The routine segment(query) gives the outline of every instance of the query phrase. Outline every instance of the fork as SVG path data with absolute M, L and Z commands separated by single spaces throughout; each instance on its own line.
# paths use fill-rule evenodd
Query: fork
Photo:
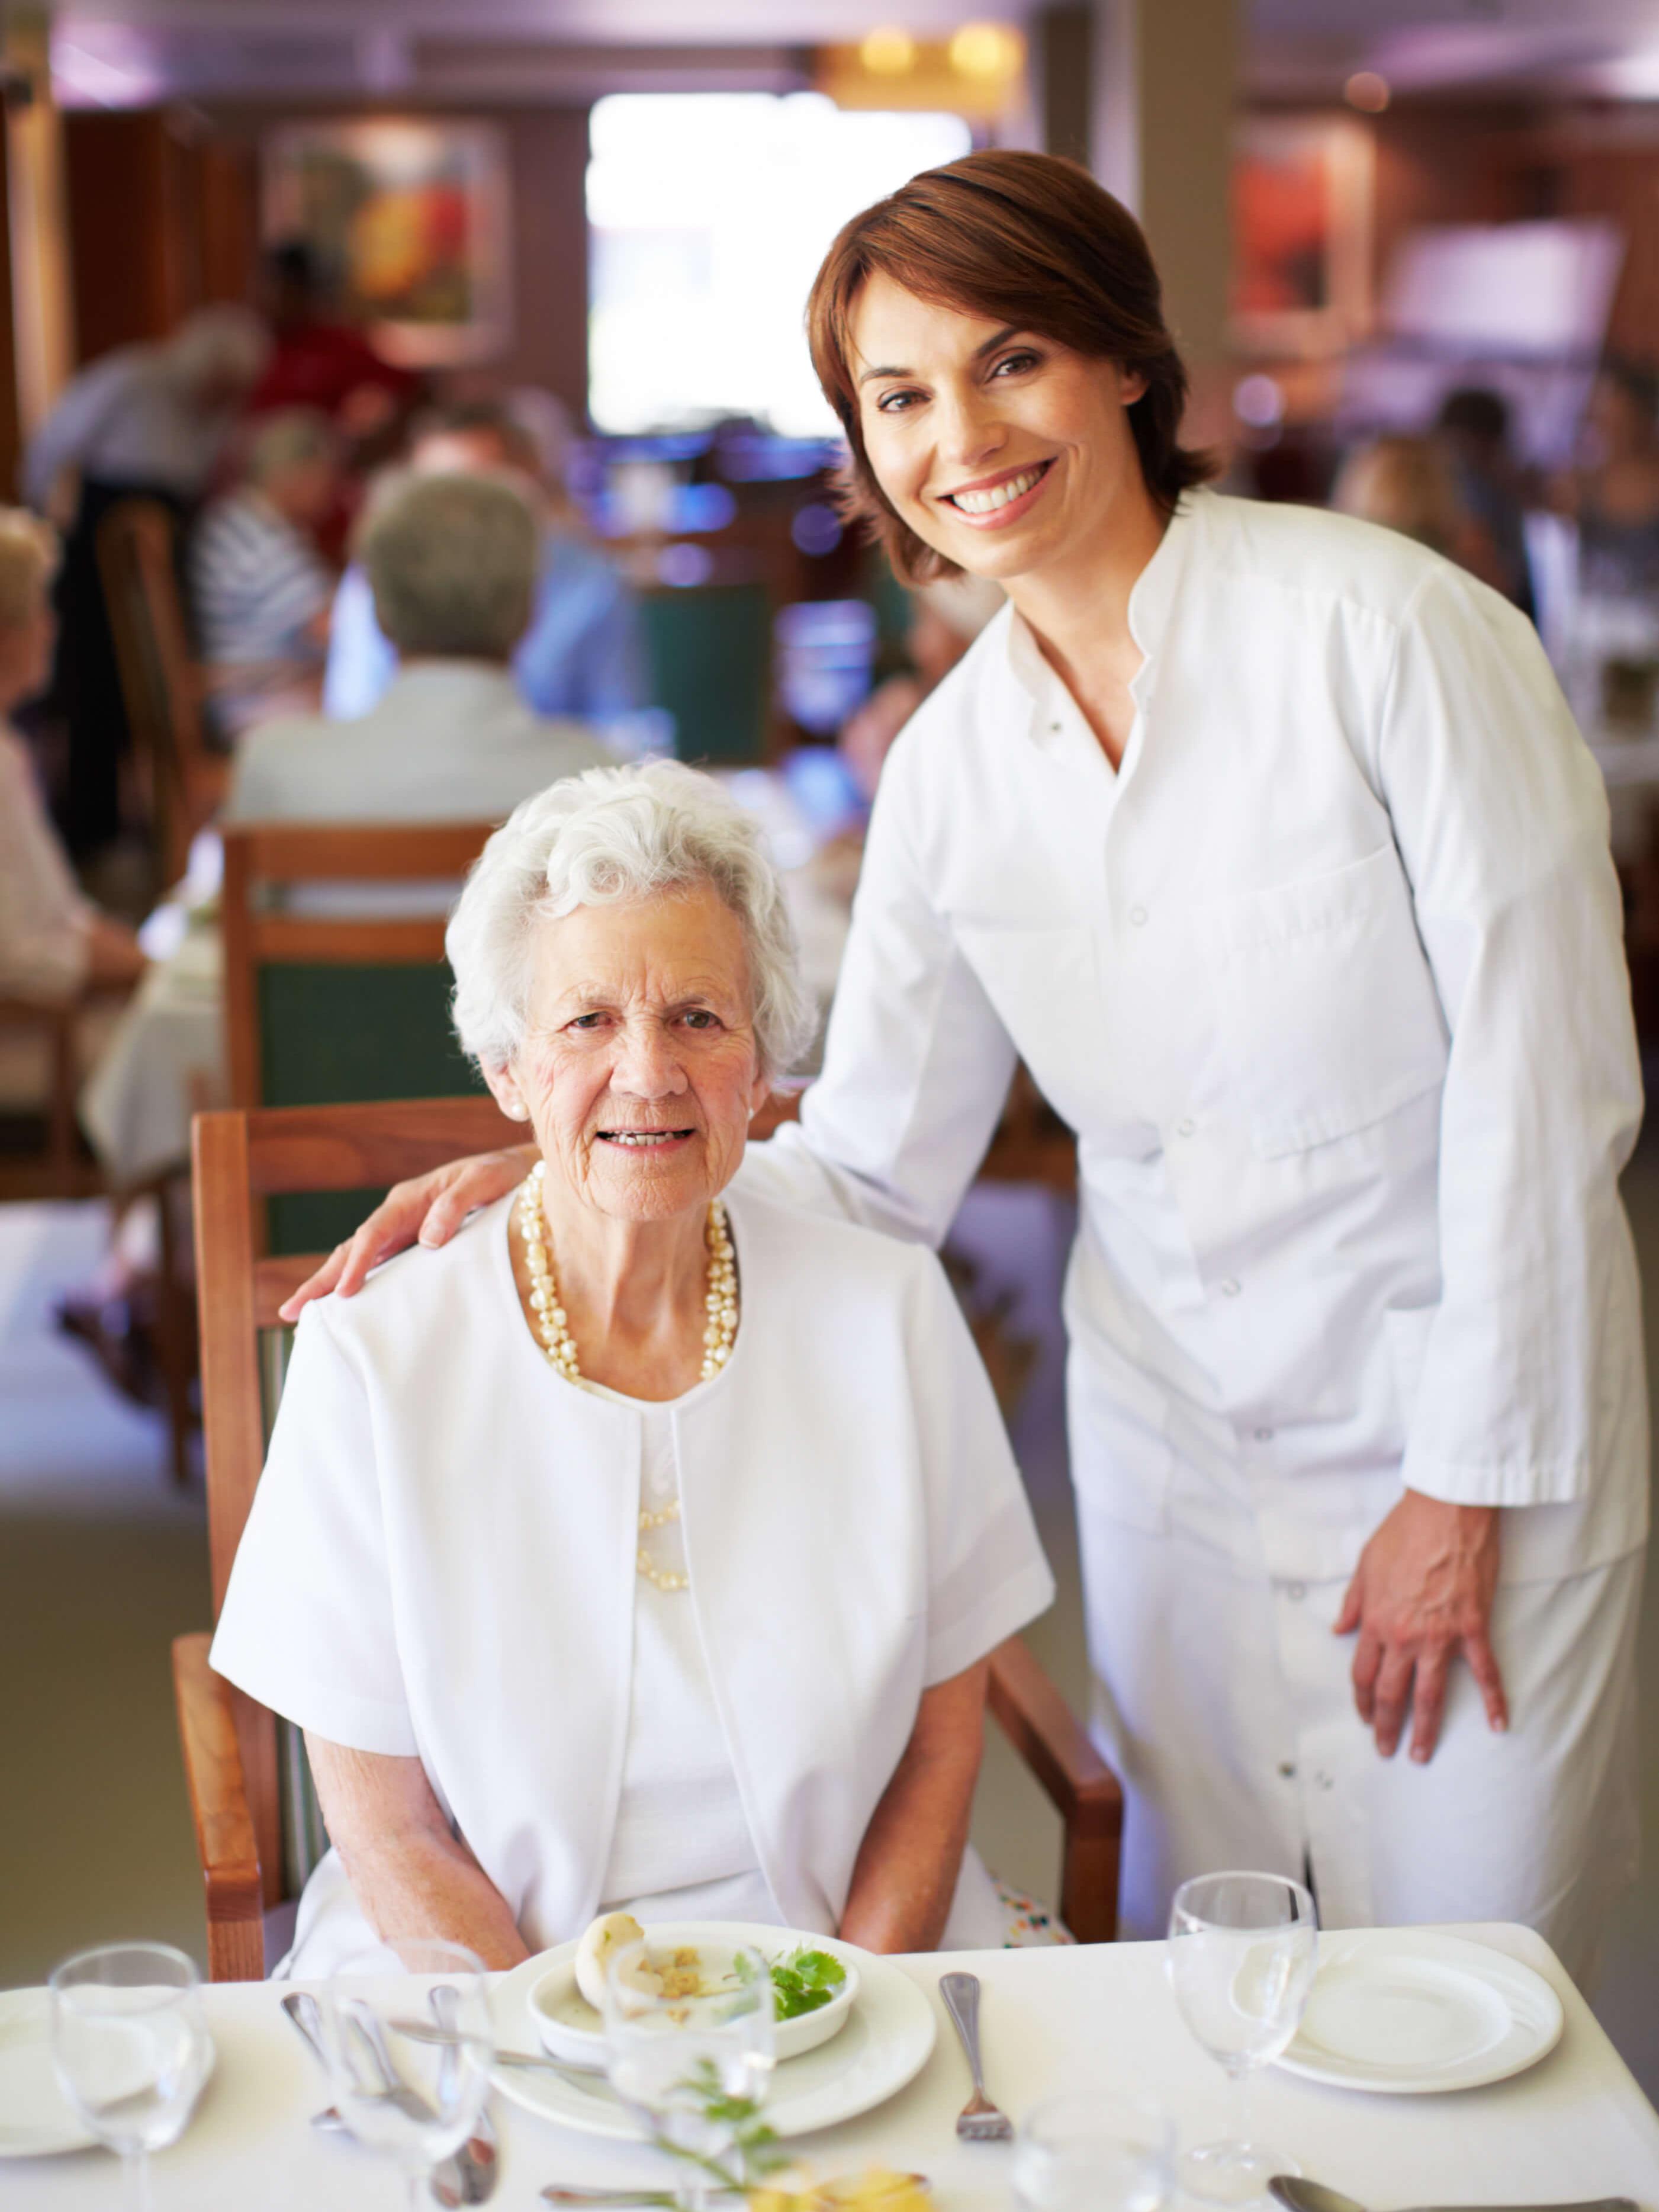
M 974 2094 L 956 2120 L 956 2131 L 960 2138 L 970 2141 L 999 2141 L 1009 2138 L 1014 2130 L 1007 2116 L 985 2095 L 978 2037 L 979 1979 L 970 1972 L 956 1972 L 942 1975 L 938 1987 L 968 2059 Z

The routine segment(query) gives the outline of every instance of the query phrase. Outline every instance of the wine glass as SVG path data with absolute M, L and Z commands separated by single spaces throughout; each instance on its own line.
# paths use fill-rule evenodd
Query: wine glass
M 481 1961 L 463 1946 L 434 1939 L 397 1939 L 348 1956 L 324 1988 L 321 2012 L 324 2042 L 338 2108 L 354 2136 L 395 2163 L 405 2177 L 409 2212 L 419 2212 L 433 2168 L 457 2151 L 475 2131 L 488 2089 L 494 2039 Z M 441 2030 L 428 2007 L 429 1993 L 446 1989 Z
M 1190 2152 L 1180 2160 L 1179 2177 L 1188 2192 L 1207 2202 L 1241 2205 L 1263 2197 L 1271 2176 L 1301 2172 L 1296 2162 L 1250 2140 L 1248 2087 L 1250 2075 L 1282 2054 L 1296 2033 L 1317 1970 L 1317 1924 L 1313 1899 L 1301 1883 L 1277 1875 L 1230 1871 L 1184 1882 L 1172 1900 L 1166 1962 L 1178 2008 L 1190 2032 L 1235 2083 L 1236 2135 Z
M 1153 2102 L 1104 2091 L 1059 2096 L 1033 2109 L 1020 2124 L 1013 2160 L 1013 2185 L 1019 2212 L 1162 2212 L 1174 2191 L 1174 2127 L 1168 2115 Z
M 671 1949 L 655 1960 L 644 1942 L 626 1945 L 609 1963 L 603 1991 L 609 2080 L 620 2100 L 643 2121 L 657 2147 L 675 2158 L 675 2202 L 687 2212 L 703 2212 L 714 2193 L 739 2193 L 748 2177 L 745 2138 L 757 2129 L 774 2061 L 773 1989 L 768 1964 L 756 1949 L 736 1949 L 728 1973 L 699 1965 L 675 1976 Z
M 174 2142 L 186 2125 L 211 2065 L 212 2046 L 203 2009 L 198 1972 L 190 1958 L 169 1945 L 129 1943 L 89 1948 L 64 1960 L 50 1977 L 54 2070 L 66 2100 L 96 2138 L 122 2156 L 127 2212 L 150 2212 L 149 2153 Z

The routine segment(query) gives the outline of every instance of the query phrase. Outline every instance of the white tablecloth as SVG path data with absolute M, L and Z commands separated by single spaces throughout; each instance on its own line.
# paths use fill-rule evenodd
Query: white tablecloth
M 1462 1930 L 1535 1966 L 1560 1993 L 1567 2019 L 1561 2043 L 1529 2072 L 1482 2091 L 1412 2099 L 1341 2092 L 1271 2071 L 1255 2090 L 1256 2132 L 1299 2159 L 1305 2171 L 1380 2208 L 1462 2202 L 1532 2203 L 1622 2193 L 1659 2212 L 1659 2120 L 1547 1945 L 1529 1930 L 1506 1926 Z M 1190 2143 L 1225 2132 L 1231 2112 L 1223 2075 L 1189 2040 L 1166 1985 L 1160 1944 L 906 1958 L 903 1969 L 930 1992 L 943 1970 L 969 1966 L 984 1982 L 982 2022 L 989 2089 L 1015 2118 L 1046 2094 L 1065 2087 L 1138 2089 L 1166 2102 Z M 207 2006 L 218 2050 L 218 2069 L 185 2138 L 155 2160 L 156 2212 L 392 2212 L 401 2185 L 364 2151 L 308 2127 L 307 2115 L 329 2100 L 323 2075 L 278 2011 L 279 1988 L 244 1984 L 210 1990 Z M 958 2144 L 952 2124 L 970 2089 L 964 2061 L 935 1994 L 939 2033 L 933 2057 L 916 2082 L 875 2112 L 790 2146 L 824 2176 L 880 2161 L 929 2174 L 942 2212 L 1009 2212 L 1008 2147 Z M 497 2097 L 493 2103 L 503 2148 L 499 2212 L 530 2212 L 548 2182 L 614 2183 L 660 2175 L 653 2155 L 554 2128 Z M 51 2160 L 0 2163 L 0 2203 L 42 2212 L 110 2212 L 119 2201 L 114 2160 L 90 2151 Z
M 173 953 L 151 968 L 121 1018 L 80 1097 L 79 1118 L 114 1188 L 127 1188 L 188 1161 L 191 1115 L 198 1106 L 223 1105 L 228 1098 L 223 1071 L 222 954 L 216 925 L 198 920 Z

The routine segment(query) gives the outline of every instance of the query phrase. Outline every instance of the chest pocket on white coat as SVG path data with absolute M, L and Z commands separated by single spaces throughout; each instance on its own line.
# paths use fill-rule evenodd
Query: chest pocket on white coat
M 1416 931 L 1409 890 L 1395 848 L 1390 843 L 1363 859 L 1313 877 L 1201 906 L 1195 911 L 1228 1083 L 1226 1108 L 1241 1115 L 1258 1157 L 1280 1157 L 1340 1138 L 1379 1120 L 1443 1081 L 1447 1059 L 1446 1033 L 1434 986 Z

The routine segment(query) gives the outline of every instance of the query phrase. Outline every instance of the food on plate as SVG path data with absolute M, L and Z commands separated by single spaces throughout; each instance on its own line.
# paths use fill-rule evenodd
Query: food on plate
M 769 1963 L 777 2020 L 794 2020 L 830 2004 L 846 1984 L 846 1968 L 832 1954 L 808 1945 L 803 1945 Z M 588 1927 L 579 1941 L 574 1961 L 574 1977 L 580 1996 L 596 2011 L 602 2012 L 605 1981 L 620 1954 L 630 1947 L 647 1945 L 647 1933 L 631 1914 L 616 1912 L 601 1916 Z M 664 1955 L 653 1956 L 647 1948 L 623 1970 L 622 1979 L 639 1994 L 672 2001 L 709 1996 L 723 1984 L 717 1978 L 712 1985 L 705 1978 L 705 1962 L 695 1946 L 680 1945 Z M 740 1954 L 736 1969 L 741 1976 L 744 1962 Z M 730 1986 L 730 1971 L 725 1971 L 724 1985 Z
M 596 2011 L 603 2012 L 605 1981 L 617 1954 L 627 1947 L 645 1942 L 643 1928 L 631 1914 L 615 1912 L 603 1915 L 591 1923 L 580 1939 L 574 1964 L 575 1979 L 581 1994 Z M 663 1978 L 646 1957 L 632 1965 L 629 1983 L 648 1996 L 663 1995 Z
M 748 2212 L 933 2212 L 934 2201 L 923 2176 L 873 2169 L 863 2174 L 805 2186 L 798 2191 L 777 2186 L 752 2190 L 748 2196 Z
M 779 2020 L 792 2019 L 818 2009 L 832 2002 L 846 1981 L 845 1969 L 839 1960 L 824 1951 L 803 1946 L 784 1958 L 772 1962 L 770 1969 L 774 1991 L 774 2015 Z

